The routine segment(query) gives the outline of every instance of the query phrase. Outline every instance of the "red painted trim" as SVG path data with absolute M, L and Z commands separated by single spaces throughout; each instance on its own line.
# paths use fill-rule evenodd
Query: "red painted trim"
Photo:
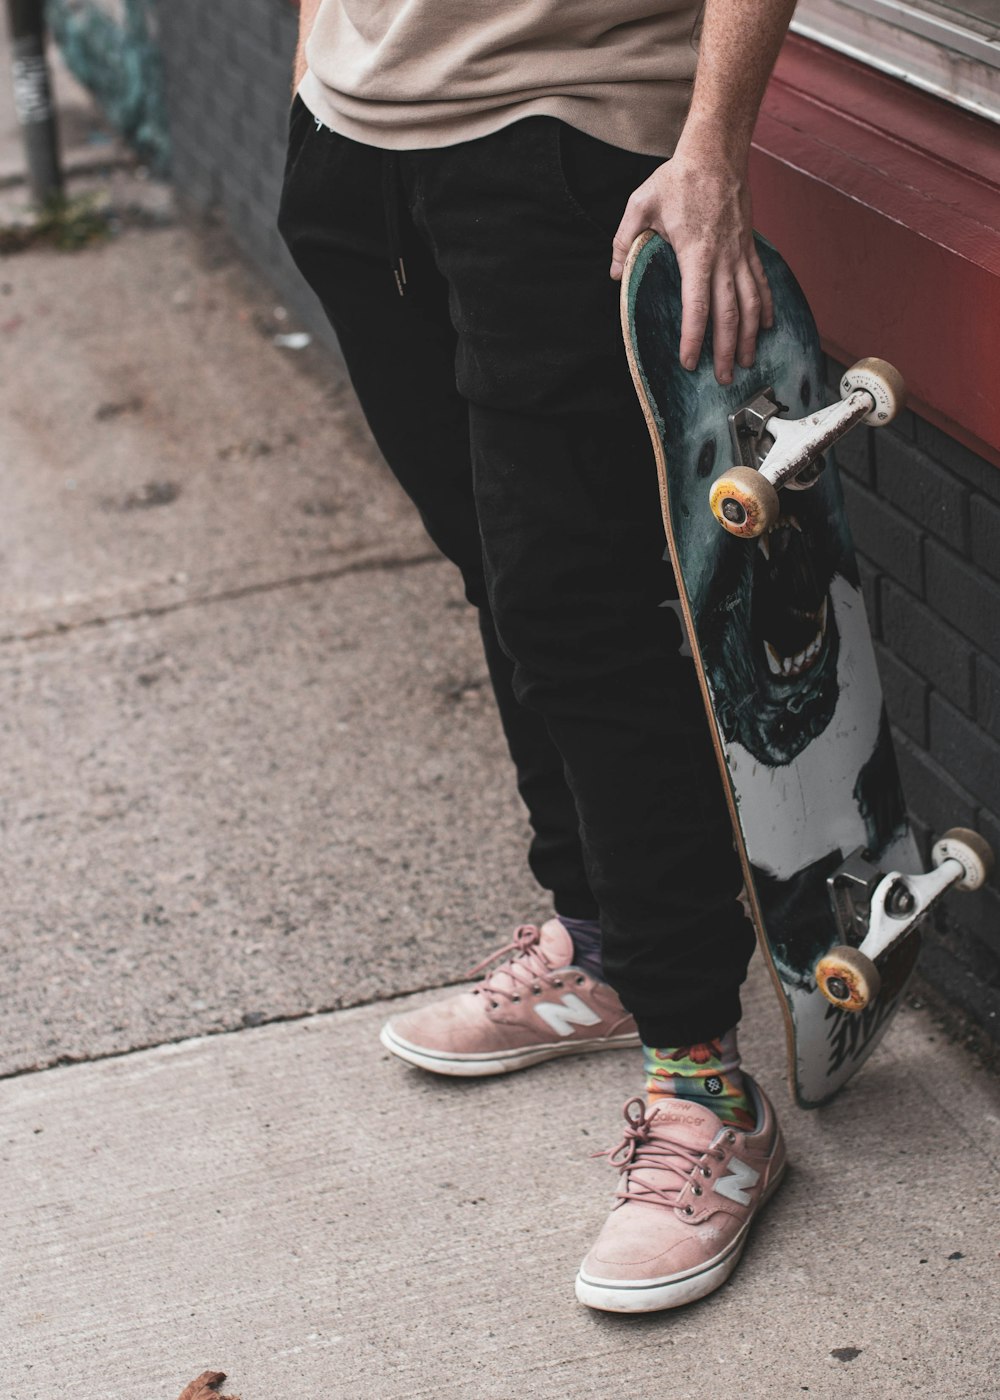
M 808 41 L 793 36 L 787 41 L 766 96 L 755 134 L 752 171 L 756 224 L 789 260 L 813 306 L 826 349 L 842 361 L 874 353 L 894 362 L 905 376 L 915 410 L 1000 467 L 1000 127 Z

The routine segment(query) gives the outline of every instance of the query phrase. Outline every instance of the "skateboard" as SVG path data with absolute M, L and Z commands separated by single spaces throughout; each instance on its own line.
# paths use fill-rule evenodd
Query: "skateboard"
M 835 443 L 858 423 L 881 428 L 900 411 L 906 394 L 899 374 L 882 360 L 865 359 L 844 374 L 839 401 L 824 407 L 824 366 L 812 313 L 788 266 L 765 240 L 755 240 L 774 297 L 775 325 L 759 334 L 755 363 L 723 387 L 714 378 L 710 328 L 695 371 L 679 365 L 681 305 L 679 268 L 672 250 L 657 234 L 647 232 L 632 247 L 622 280 L 622 325 L 632 377 L 652 437 L 664 523 L 688 638 L 717 753 L 745 881 L 745 901 L 784 1011 L 792 1092 L 801 1107 L 816 1107 L 832 1099 L 875 1049 L 897 1010 L 918 952 L 920 920 L 947 887 L 978 888 L 991 868 L 991 850 L 977 833 L 954 828 L 935 844 L 925 873 L 907 816 L 833 450 Z

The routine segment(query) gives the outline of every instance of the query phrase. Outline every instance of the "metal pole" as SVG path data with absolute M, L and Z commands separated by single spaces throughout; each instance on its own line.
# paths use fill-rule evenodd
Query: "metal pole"
M 45 51 L 44 0 L 6 0 L 13 56 L 12 68 L 15 107 L 22 130 L 29 183 L 34 201 L 39 207 L 60 199 L 64 190 L 59 157 L 56 124 Z

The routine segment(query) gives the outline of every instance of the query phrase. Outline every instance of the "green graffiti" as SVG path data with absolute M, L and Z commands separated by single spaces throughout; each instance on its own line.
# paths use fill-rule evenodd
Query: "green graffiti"
M 51 32 L 73 73 L 94 95 L 112 123 L 157 173 L 165 173 L 169 160 L 169 144 L 162 67 L 151 0 L 87 0 L 46 0 L 46 17 Z

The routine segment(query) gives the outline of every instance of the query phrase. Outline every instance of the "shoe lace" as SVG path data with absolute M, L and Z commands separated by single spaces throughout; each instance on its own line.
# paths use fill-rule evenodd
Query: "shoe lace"
M 676 1208 L 681 1193 L 694 1171 L 699 1169 L 707 1176 L 711 1174 L 704 1164 L 706 1156 L 722 1161 L 725 1153 L 718 1147 L 700 1149 L 670 1139 L 667 1126 L 661 1122 L 655 1137 L 651 1131 L 658 1116 L 655 1109 L 647 1110 L 644 1100 L 638 1097 L 627 1101 L 623 1110 L 626 1126 L 622 1141 L 616 1147 L 593 1155 L 606 1157 L 618 1167 L 623 1179 L 615 1198 L 621 1200 L 645 1200 Z M 643 1168 L 653 1168 L 673 1174 L 674 1181 L 659 1185 L 633 1174 Z
M 474 994 L 490 996 L 496 1006 L 500 998 L 517 1003 L 526 989 L 535 994 L 541 991 L 541 984 L 559 987 L 563 980 L 544 958 L 539 947 L 541 932 L 537 926 L 526 924 L 518 927 L 510 941 L 488 955 L 467 974 L 470 980 L 489 968 L 479 987 L 474 989 Z

